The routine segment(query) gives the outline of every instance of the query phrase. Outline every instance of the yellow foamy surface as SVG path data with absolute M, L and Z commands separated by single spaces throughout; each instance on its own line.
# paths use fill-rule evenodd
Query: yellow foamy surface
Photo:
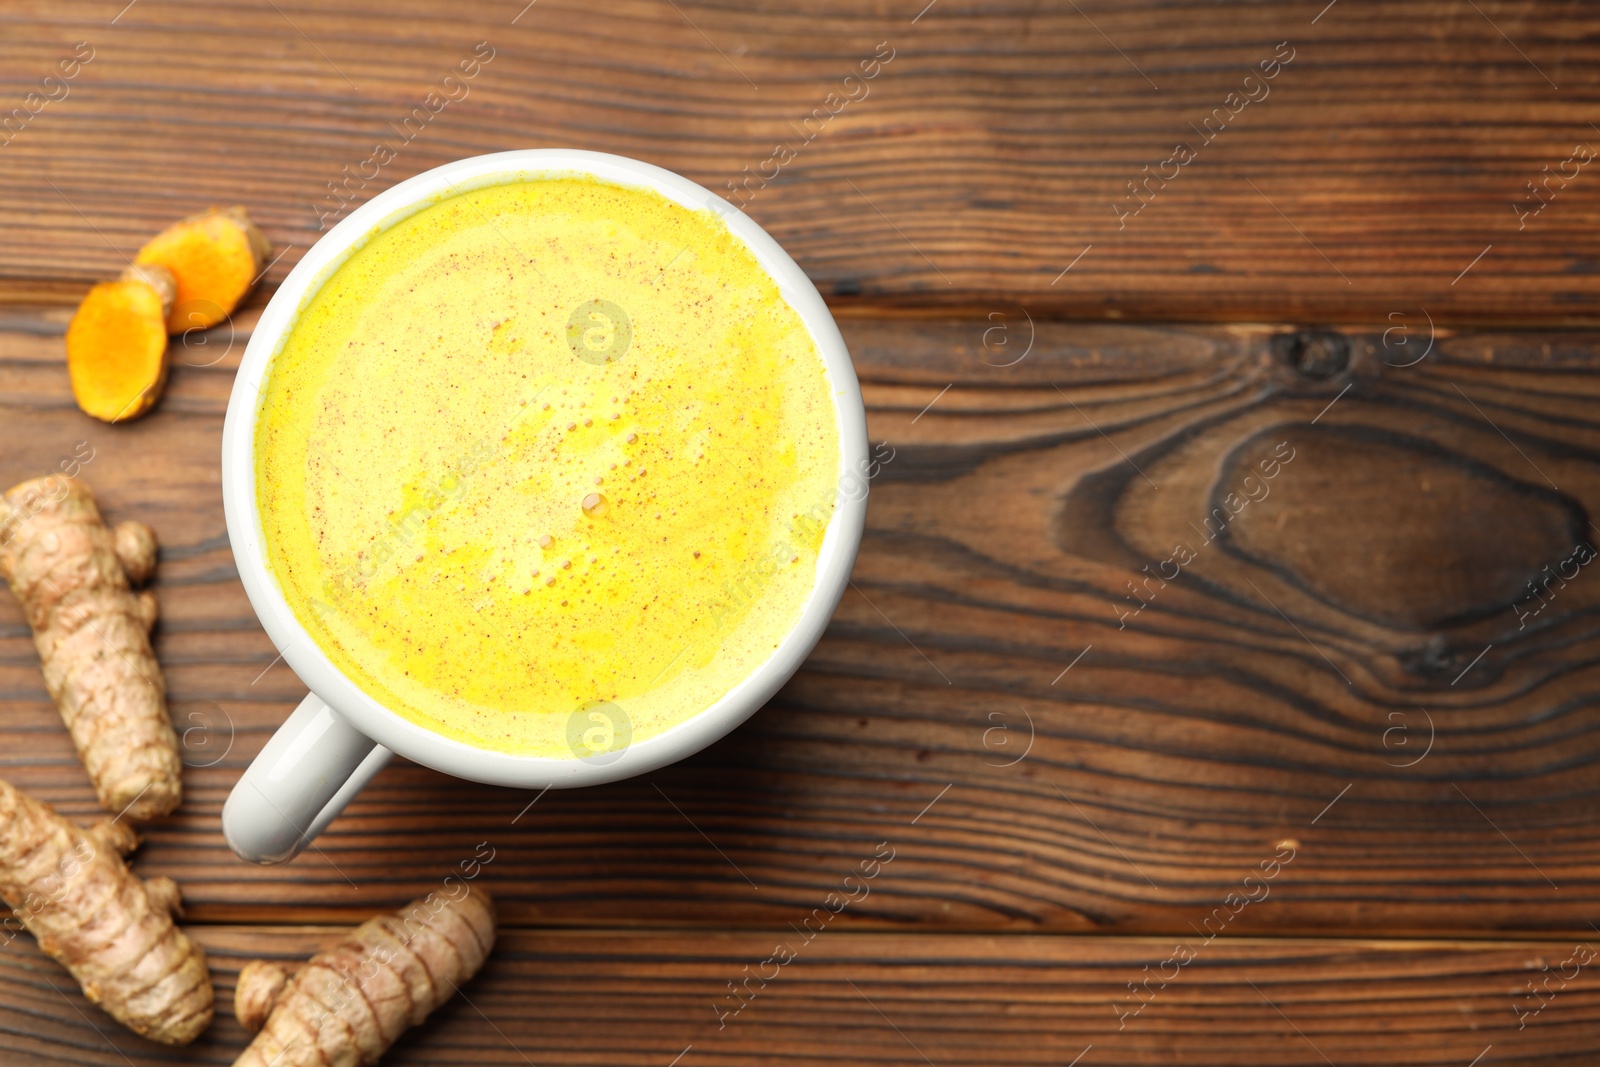
M 710 706 L 774 651 L 811 593 L 823 531 L 833 512 L 839 457 L 830 381 L 809 332 L 752 255 L 711 212 L 686 210 L 653 193 L 577 178 L 503 184 L 444 199 L 371 238 L 309 299 L 269 370 L 256 429 L 257 492 L 270 568 L 298 618 L 338 668 L 384 706 L 439 733 L 488 749 L 556 757 L 593 756 L 652 735 Z

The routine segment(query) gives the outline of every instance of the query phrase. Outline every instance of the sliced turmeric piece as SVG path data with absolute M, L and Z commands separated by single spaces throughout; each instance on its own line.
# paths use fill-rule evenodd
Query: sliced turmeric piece
M 177 286 L 171 273 L 161 266 L 129 266 L 119 280 L 95 285 L 80 305 L 66 332 L 67 362 L 72 389 L 80 409 L 94 417 L 112 423 L 135 418 L 154 405 L 164 386 L 168 367 L 166 320 Z
M 205 329 L 225 321 L 252 286 L 272 246 L 251 221 L 243 207 L 234 207 L 225 210 L 211 209 L 170 226 L 145 245 L 136 257 L 136 263 L 165 266 L 176 278 L 178 292 L 166 319 L 169 333 L 182 333 L 195 329 Z
M 181 763 L 178 741 L 167 709 L 165 682 L 148 637 L 159 607 L 151 591 L 133 592 L 155 570 L 156 546 L 153 531 L 141 523 L 125 522 L 110 530 L 104 523 L 90 490 L 80 481 L 46 477 L 23 482 L 0 496 L 0 573 L 20 601 L 34 635 L 45 682 L 105 808 L 129 819 L 148 820 L 170 813 L 181 802 Z
M 495 941 L 495 915 L 491 897 L 478 887 L 458 882 L 459 894 L 434 891 L 394 914 L 381 915 L 367 921 L 296 969 L 271 961 L 252 961 L 240 971 L 235 994 L 235 1015 L 246 1030 L 257 1035 L 233 1067 L 371 1067 L 408 1027 L 420 1024 L 428 1014 L 445 1003 L 482 965 Z
M 212 1022 L 214 994 L 204 952 L 172 922 L 180 908 L 178 886 L 165 876 L 143 882 L 127 868 L 122 856 L 138 845 L 137 834 L 125 823 L 107 819 L 86 831 L 56 813 L 50 806 L 0 780 L 0 895 L 19 921 L 35 936 L 41 949 L 69 970 L 90 1000 L 133 1032 L 168 1045 L 188 1044 Z

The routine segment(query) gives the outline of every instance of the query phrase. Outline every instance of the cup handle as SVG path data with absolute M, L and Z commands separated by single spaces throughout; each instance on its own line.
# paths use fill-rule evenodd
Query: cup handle
M 223 831 L 228 845 L 241 859 L 262 864 L 286 863 L 304 849 L 390 759 L 393 753 L 358 731 L 314 693 L 307 695 L 261 751 L 232 790 L 222 810 Z

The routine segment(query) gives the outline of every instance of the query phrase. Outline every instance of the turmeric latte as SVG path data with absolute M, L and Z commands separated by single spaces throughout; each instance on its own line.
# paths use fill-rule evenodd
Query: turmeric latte
M 808 329 L 743 243 L 711 212 L 686 209 L 654 193 L 583 178 L 549 178 L 485 187 L 438 201 L 368 239 L 307 300 L 269 369 L 255 431 L 256 489 L 269 567 L 297 617 L 335 666 L 383 706 L 438 733 L 479 747 L 517 754 L 591 758 L 660 732 L 710 706 L 768 658 L 795 623 L 813 585 L 822 536 L 833 511 L 839 456 L 831 383 Z

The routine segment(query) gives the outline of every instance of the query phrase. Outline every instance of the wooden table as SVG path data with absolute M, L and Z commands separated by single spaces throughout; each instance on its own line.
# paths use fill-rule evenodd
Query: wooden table
M 1600 12 L 1578 1 L 1075 3 L 629 0 L 586 8 L 563 0 L 177 3 L 166 0 L 36 0 L 0 9 L 0 477 L 8 485 L 92 448 L 84 474 L 111 517 L 150 520 L 161 536 L 159 651 L 190 766 L 182 811 L 150 829 L 136 869 L 178 879 L 226 1003 L 244 960 L 305 956 L 342 926 L 416 895 L 487 841 L 505 931 L 486 971 L 387 1058 L 389 1064 L 1382 1064 L 1594 1063 L 1600 1036 L 1600 841 L 1600 576 L 1572 562 L 1600 502 L 1599 177 L 1584 169 L 1600 140 Z M 737 197 L 797 258 L 836 309 L 866 391 L 872 440 L 889 443 L 852 588 L 808 665 L 759 716 L 702 755 L 638 781 L 543 796 L 465 784 L 397 760 L 301 860 L 254 869 L 227 852 L 217 818 L 230 785 L 304 691 L 255 622 L 233 569 L 217 484 L 221 417 L 244 340 L 270 291 L 334 216 L 396 181 L 462 155 L 569 145 L 642 157 Z M 168 395 L 148 418 L 108 428 L 73 408 L 60 338 L 75 299 L 167 221 L 212 203 L 245 203 L 284 253 L 233 323 L 180 342 Z M 229 1063 L 245 1037 L 226 1010 L 197 1046 L 167 1052 L 119 1030 L 22 936 L 0 949 L 0 1057 L 6 1064 Z M 20 610 L 0 601 L 0 755 L 6 777 L 86 819 L 96 804 L 41 680 Z M 817 935 L 800 930 L 863 863 L 893 853 Z M 444 81 L 484 41 L 475 78 Z M 76 53 L 74 78 L 42 82 Z

